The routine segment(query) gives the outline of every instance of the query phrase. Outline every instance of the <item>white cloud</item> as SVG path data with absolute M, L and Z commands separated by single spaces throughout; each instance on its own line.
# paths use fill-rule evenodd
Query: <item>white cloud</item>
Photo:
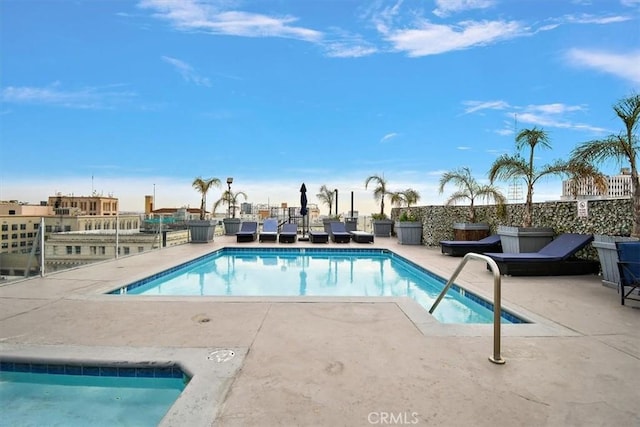
M 396 133 L 391 133 L 384 135 L 382 139 L 380 141 L 381 143 L 385 143 L 394 138 L 398 136 L 398 134 Z
M 204 77 L 199 76 L 191 66 L 185 62 L 178 59 L 166 56 L 162 56 L 162 59 L 166 62 L 174 66 L 178 71 L 181 75 L 185 81 L 196 84 L 196 85 L 210 87 L 210 83 L 208 79 Z
M 472 148 L 473 147 L 463 146 L 457 146 L 459 147 L 455 147 L 459 150 L 463 150 L 463 151 L 467 150 L 471 150 Z
M 599 16 L 587 14 L 583 14 L 579 15 L 567 15 L 560 19 L 562 21 L 567 23 L 582 24 L 598 24 L 603 25 L 628 21 L 632 19 L 631 17 L 627 16 L 615 15 L 603 16 Z
M 436 5 L 437 7 L 433 12 L 436 16 L 443 17 L 450 15 L 452 13 L 456 13 L 474 9 L 482 9 L 490 7 L 495 3 L 493 0 L 436 0 Z
M 410 57 L 416 57 L 439 54 L 451 51 L 460 50 L 476 46 L 482 46 L 523 35 L 524 29 L 520 24 L 514 21 L 468 21 L 460 22 L 457 26 L 437 25 L 423 20 L 416 29 L 390 31 L 386 36 L 387 40 L 391 42 L 397 51 L 406 51 Z
M 136 96 L 136 94 L 128 91 L 114 90 L 118 85 L 103 87 L 85 87 L 80 89 L 70 90 L 61 89 L 59 83 L 55 83 L 47 87 L 23 87 L 9 86 L 3 89 L 0 96 L 3 102 L 7 103 L 24 104 L 49 105 L 69 108 L 86 109 L 106 109 L 113 108 L 118 104 L 125 102 Z
M 364 57 L 378 52 L 377 48 L 367 43 L 356 44 L 339 42 L 335 42 L 333 43 L 327 43 L 324 45 L 327 56 L 332 57 L 344 58 L 351 57 Z
M 465 112 L 467 114 L 474 113 L 483 110 L 487 109 L 494 110 L 502 110 L 506 109 L 510 107 L 508 103 L 500 100 L 494 101 L 464 101 L 462 105 L 466 105 Z
M 194 0 L 142 0 L 139 4 L 140 8 L 155 10 L 154 16 L 165 20 L 178 30 L 187 31 L 200 31 L 215 34 L 251 37 L 278 37 L 291 38 L 315 42 L 319 41 L 324 36 L 321 32 L 307 28 L 291 25 L 299 19 L 292 16 L 281 16 L 277 17 L 241 11 L 225 9 L 227 2 L 222 1 L 205 3 Z
M 575 48 L 569 51 L 566 56 L 567 60 L 574 66 L 580 66 L 594 69 L 602 72 L 611 74 L 615 76 L 632 82 L 637 84 L 640 83 L 640 51 L 630 52 L 626 54 L 618 54 L 609 52 Z

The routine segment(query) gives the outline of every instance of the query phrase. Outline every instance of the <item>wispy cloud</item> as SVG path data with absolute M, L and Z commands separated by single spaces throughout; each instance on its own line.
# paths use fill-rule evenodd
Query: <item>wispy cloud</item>
M 590 68 L 619 77 L 637 84 L 640 82 L 640 51 L 636 51 L 623 54 L 619 54 L 610 52 L 584 49 L 576 49 L 569 50 L 565 57 L 571 65 Z
M 473 147 L 463 146 L 457 146 L 459 147 L 455 147 L 459 150 L 465 151 L 467 150 L 471 150 L 472 148 Z
M 143 0 L 138 4 L 141 8 L 155 11 L 154 16 L 169 22 L 176 29 L 182 31 L 196 31 L 214 34 L 250 37 L 276 37 L 291 38 L 315 42 L 319 41 L 323 35 L 320 31 L 293 25 L 299 19 L 290 15 L 278 16 L 272 16 L 236 10 L 229 10 L 228 5 L 232 3 L 223 0 L 205 3 L 194 0 Z
M 415 29 L 390 30 L 384 37 L 393 44 L 394 50 L 406 52 L 411 57 L 417 57 L 441 54 L 446 52 L 465 49 L 476 46 L 482 46 L 524 35 L 527 31 L 521 24 L 515 21 L 467 21 L 461 22 L 457 25 L 442 25 L 434 24 L 426 20 L 421 20 Z
M 582 24 L 598 24 L 603 25 L 623 22 L 631 20 L 633 18 L 630 16 L 618 15 L 605 15 L 601 16 L 589 14 L 582 14 L 578 15 L 566 15 L 558 19 L 558 21 L 563 23 Z
M 488 109 L 491 110 L 502 110 L 506 109 L 510 107 L 508 103 L 504 101 L 500 100 L 490 101 L 474 101 L 464 101 L 463 105 L 467 106 L 464 113 L 469 114 Z
M 71 90 L 61 88 L 61 83 L 55 83 L 46 87 L 22 87 L 10 86 L 3 89 L 1 93 L 2 102 L 18 104 L 48 105 L 61 107 L 81 109 L 110 109 L 128 101 L 137 95 L 132 91 L 115 90 L 122 85 L 115 85 L 104 87 L 84 87 L 79 89 Z
M 193 67 L 185 62 L 178 59 L 166 56 L 162 56 L 162 60 L 174 66 L 181 75 L 186 82 L 197 84 L 195 85 L 210 87 L 211 85 L 208 79 L 197 74 Z
M 453 13 L 456 13 L 474 9 L 482 9 L 491 7 L 495 2 L 492 0 L 436 0 L 436 5 L 437 7 L 433 12 L 436 16 L 443 17 L 447 16 Z
M 390 140 L 395 138 L 399 135 L 398 134 L 394 132 L 395 133 L 389 133 L 383 136 L 383 137 L 380 141 L 381 143 L 385 143 L 390 141 Z

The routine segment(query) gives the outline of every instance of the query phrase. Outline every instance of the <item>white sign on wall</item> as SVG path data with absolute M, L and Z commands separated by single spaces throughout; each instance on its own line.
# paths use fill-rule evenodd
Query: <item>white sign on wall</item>
M 585 200 L 579 200 L 578 202 L 577 200 L 577 205 L 578 217 L 582 217 L 584 218 L 588 217 L 588 202 Z

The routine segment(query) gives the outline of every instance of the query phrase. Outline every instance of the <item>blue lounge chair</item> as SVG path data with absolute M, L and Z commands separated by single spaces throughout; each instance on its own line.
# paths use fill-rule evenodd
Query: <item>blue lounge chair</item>
M 250 221 L 248 222 L 242 222 L 240 231 L 236 232 L 237 241 L 238 243 L 243 242 L 247 242 L 256 241 L 258 232 L 257 230 L 258 226 L 256 221 Z
M 297 239 L 298 229 L 297 224 L 288 223 L 283 225 L 282 229 L 279 235 L 279 243 L 295 243 Z
M 309 233 L 309 238 L 311 243 L 328 243 L 329 234 L 323 231 L 316 231 L 310 230 Z
M 259 242 L 268 241 L 274 241 L 274 242 L 278 240 L 278 222 L 276 218 L 268 218 L 264 220 L 262 230 L 259 235 Z
M 346 229 L 344 223 L 340 222 L 330 222 L 331 232 L 331 240 L 335 243 L 349 243 L 351 240 L 351 235 Z
M 574 258 L 575 253 L 589 244 L 593 239 L 592 234 L 584 234 L 566 233 L 559 236 L 537 252 L 533 253 L 483 253 L 495 261 L 499 268 L 501 274 L 516 276 L 540 276 L 563 275 L 597 274 L 599 270 L 599 262 Z
M 640 289 L 640 241 L 626 241 L 624 242 L 616 242 L 616 247 L 618 255 L 618 265 L 620 276 L 620 286 L 619 291 L 621 295 L 621 304 L 625 305 L 625 299 L 640 301 L 637 291 L 635 295 L 631 296 L 635 289 Z M 625 288 L 629 288 L 628 292 Z
M 447 254 L 456 257 L 461 257 L 471 252 L 478 253 L 488 252 L 495 253 L 502 251 L 501 240 L 499 235 L 492 235 L 477 241 L 440 241 L 441 251 L 443 254 Z

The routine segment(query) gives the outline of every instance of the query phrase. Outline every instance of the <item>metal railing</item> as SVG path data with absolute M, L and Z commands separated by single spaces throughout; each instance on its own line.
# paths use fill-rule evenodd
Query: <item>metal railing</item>
M 493 259 L 487 256 L 475 253 L 467 253 L 462 260 L 429 310 L 431 315 L 444 297 L 446 293 L 466 264 L 470 259 L 485 261 L 488 265 L 493 275 L 494 281 L 494 294 L 493 311 L 494 315 L 493 322 L 493 355 L 489 357 L 490 361 L 497 364 L 504 364 L 505 360 L 501 356 L 500 352 L 501 342 L 501 278 L 499 268 Z

